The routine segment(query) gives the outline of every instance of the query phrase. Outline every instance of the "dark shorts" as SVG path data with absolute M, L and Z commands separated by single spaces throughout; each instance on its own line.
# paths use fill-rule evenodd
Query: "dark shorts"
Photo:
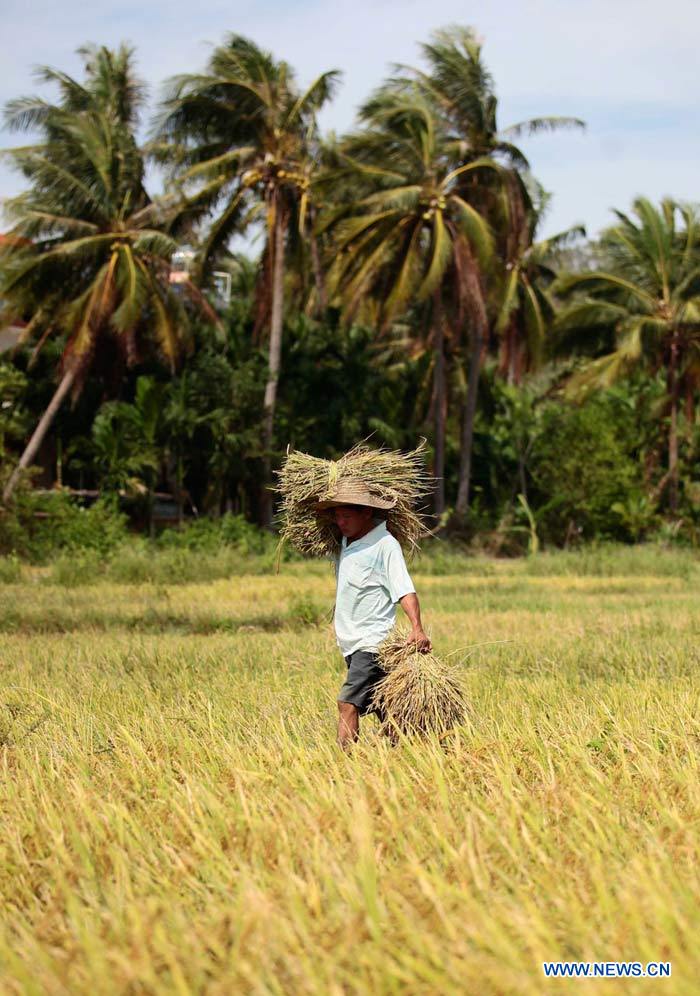
M 377 712 L 377 709 L 370 709 L 369 704 L 376 684 L 387 674 L 379 665 L 377 654 L 373 652 L 359 650 L 345 657 L 348 668 L 347 676 L 338 695 L 338 701 L 351 703 L 357 707 L 360 715 L 365 715 L 371 712 Z

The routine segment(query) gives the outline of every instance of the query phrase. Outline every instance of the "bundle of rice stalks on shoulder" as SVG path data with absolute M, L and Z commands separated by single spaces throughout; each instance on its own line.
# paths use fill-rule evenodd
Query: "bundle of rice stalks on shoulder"
M 396 743 L 401 734 L 412 736 L 440 735 L 465 722 L 471 713 L 456 668 L 447 664 L 433 653 L 422 653 L 406 642 L 408 633 L 395 628 L 379 649 L 379 662 L 386 674 L 375 687 L 370 708 L 374 708 L 380 720 L 380 732 Z
M 278 484 L 274 489 L 281 497 L 279 520 L 281 545 L 288 541 L 299 553 L 312 556 L 325 556 L 339 552 L 342 537 L 336 525 L 332 508 L 319 508 L 319 503 L 333 500 L 351 488 L 368 493 L 377 504 L 376 515 L 386 520 L 387 528 L 410 554 L 418 549 L 418 539 L 430 533 L 421 515 L 421 505 L 434 486 L 434 482 L 427 472 L 424 462 L 425 438 L 414 451 L 403 452 L 371 447 L 365 442 L 359 443 L 337 461 L 325 460 L 300 451 L 288 451 L 283 467 L 277 472 Z

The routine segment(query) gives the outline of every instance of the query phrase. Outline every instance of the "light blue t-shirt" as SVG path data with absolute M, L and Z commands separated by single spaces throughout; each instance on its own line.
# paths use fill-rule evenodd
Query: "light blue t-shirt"
M 337 585 L 334 620 L 337 642 L 344 657 L 358 650 L 376 651 L 395 623 L 396 604 L 405 595 L 416 591 L 408 572 L 400 543 L 387 531 L 386 522 L 382 521 L 362 537 L 347 544 L 347 538 L 343 536 L 340 553 L 334 558 Z

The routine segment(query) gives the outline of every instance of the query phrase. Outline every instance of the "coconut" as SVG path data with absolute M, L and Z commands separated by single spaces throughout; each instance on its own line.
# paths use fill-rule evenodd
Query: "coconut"
M 359 443 L 337 461 L 322 459 L 297 450 L 288 451 L 285 462 L 277 473 L 278 483 L 274 490 L 280 494 L 279 524 L 281 545 L 288 541 L 302 555 L 325 556 L 339 552 L 342 537 L 335 523 L 332 509 L 318 509 L 319 502 L 333 500 L 341 482 L 364 486 L 379 500 L 394 504 L 391 508 L 377 511 L 378 518 L 385 518 L 388 530 L 410 554 L 418 549 L 420 538 L 431 533 L 421 515 L 421 504 L 434 486 L 433 479 L 427 473 L 424 462 L 425 438 L 415 450 L 404 452 L 372 447 L 365 441 Z
M 470 712 L 457 668 L 445 662 L 432 652 L 425 653 L 417 650 L 414 644 L 407 644 L 408 632 L 396 627 L 380 646 L 378 653 L 379 664 L 387 674 L 375 686 L 369 709 L 375 710 L 380 720 L 380 732 L 396 743 L 402 735 L 426 737 L 432 734 L 443 735 L 453 728 L 465 722 Z

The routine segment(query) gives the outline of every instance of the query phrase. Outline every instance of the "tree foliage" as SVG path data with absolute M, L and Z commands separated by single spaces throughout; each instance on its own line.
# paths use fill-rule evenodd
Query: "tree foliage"
M 147 99 L 130 48 L 85 47 L 81 80 L 46 66 L 38 73 L 55 98 L 17 97 L 4 108 L 7 127 L 37 135 L 31 144 L 5 151 L 27 188 L 6 204 L 11 229 L 0 245 L 2 319 L 26 323 L 19 348 L 0 365 L 0 451 L 5 497 L 36 456 L 36 482 L 99 490 L 116 502 L 141 494 L 152 533 L 157 490 L 172 493 L 179 516 L 232 514 L 271 524 L 270 473 L 289 445 L 332 458 L 367 436 L 379 444 L 410 448 L 420 434 L 430 438 L 436 477 L 435 521 L 506 551 L 595 539 L 638 540 L 665 528 L 696 536 L 700 488 L 695 467 L 700 446 L 696 407 L 700 382 L 700 259 L 698 208 L 666 198 L 657 206 L 642 196 L 592 243 L 581 226 L 543 239 L 540 234 L 551 194 L 541 187 L 517 143 L 523 136 L 583 125 L 578 118 L 539 117 L 502 128 L 495 83 L 474 30 L 452 26 L 421 45 L 421 67 L 399 66 L 359 107 L 356 124 L 346 136 L 322 135 L 317 116 L 338 89 L 339 73 L 330 70 L 303 87 L 289 64 L 237 33 L 216 45 L 204 69 L 168 80 L 146 149 L 137 142 Z M 34 498 L 25 481 L 18 493 L 28 514 L 5 511 L 5 546 L 31 521 Z M 173 255 L 185 242 L 195 249 L 195 265 L 176 285 L 171 280 Z M 259 256 L 231 252 L 234 236 L 263 233 Z M 164 168 L 165 189 L 157 194 L 146 189 L 147 158 Z M 230 278 L 231 298 L 225 301 L 211 282 L 214 271 Z

